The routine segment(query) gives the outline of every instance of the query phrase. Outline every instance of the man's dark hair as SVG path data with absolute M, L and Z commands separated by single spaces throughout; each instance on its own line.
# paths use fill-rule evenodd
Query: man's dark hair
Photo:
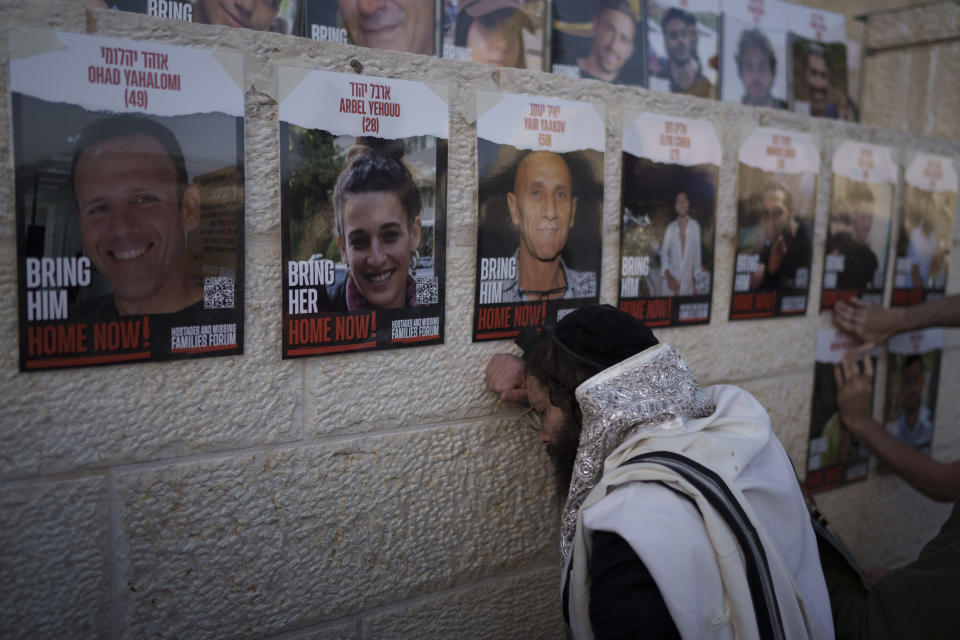
M 686 11 L 677 7 L 671 7 L 664 15 L 661 21 L 661 28 L 664 33 L 666 30 L 666 25 L 673 20 L 680 20 L 684 22 L 684 24 L 691 24 L 695 23 L 695 18 L 693 15 Z
M 921 368 L 923 368 L 923 362 L 922 355 L 918 354 L 912 354 L 907 356 L 904 362 L 901 375 L 906 371 L 907 367 L 913 364 L 920 364 Z
M 737 52 L 735 56 L 738 71 L 738 75 L 742 73 L 742 58 L 748 50 L 756 48 L 762 50 L 767 56 L 769 60 L 771 69 L 771 74 L 775 75 L 776 71 L 776 57 L 772 46 L 766 35 L 758 29 L 750 29 L 742 32 L 738 42 Z
M 114 139 L 144 135 L 157 141 L 163 148 L 173 163 L 177 182 L 178 204 L 182 204 L 183 193 L 188 184 L 188 179 L 183 152 L 175 136 L 168 128 L 152 119 L 137 115 L 123 114 L 103 118 L 90 123 L 81 132 L 75 147 L 70 170 L 71 184 L 75 187 L 75 180 L 77 164 L 87 149 Z
M 620 12 L 628 16 L 636 23 L 637 21 L 637 16 L 631 4 L 626 0 L 605 0 L 597 4 L 597 9 L 595 13 L 595 17 L 598 18 L 607 10 L 612 10 Z
M 763 186 L 759 193 L 761 197 L 766 193 L 772 191 L 780 191 L 784 193 L 784 203 L 791 214 L 793 211 L 793 202 L 792 193 L 785 183 L 777 180 L 768 180 Z
M 592 376 L 658 343 L 657 339 L 644 323 L 627 313 L 609 305 L 594 305 L 580 308 L 566 315 L 552 329 L 546 328 L 539 333 L 527 332 L 518 336 L 517 341 L 524 351 L 527 375 L 532 375 L 547 388 L 551 403 L 563 410 L 566 415 L 573 417 L 579 431 L 583 416 L 575 397 L 575 389 Z

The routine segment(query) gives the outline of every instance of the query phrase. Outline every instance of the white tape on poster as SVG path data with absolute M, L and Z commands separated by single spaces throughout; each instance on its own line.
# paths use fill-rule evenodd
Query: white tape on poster
M 243 67 L 241 54 L 218 48 L 215 56 L 212 50 L 174 46 L 146 41 L 97 37 L 56 31 L 55 36 L 64 44 L 62 48 L 13 60 L 10 65 L 10 91 L 51 102 L 69 102 L 93 111 L 128 112 L 167 116 L 216 112 L 242 117 L 244 101 L 243 91 L 221 60 L 232 70 Z
M 390 139 L 397 139 L 423 135 L 448 138 L 449 118 L 445 85 L 428 85 L 421 82 L 312 70 L 305 74 L 301 68 L 279 67 L 280 94 L 284 96 L 279 107 L 279 120 L 310 129 L 321 129 L 338 135 L 369 136 Z
M 637 157 L 647 158 L 658 163 L 668 163 L 690 166 L 705 164 L 721 165 L 722 147 L 713 124 L 706 121 L 667 116 L 650 113 L 625 113 L 624 119 L 623 150 Z
M 584 149 L 590 149 L 603 152 L 605 148 L 605 126 L 602 108 L 587 102 L 569 101 L 548 97 L 519 94 L 490 94 L 486 92 L 477 92 L 478 114 L 477 137 L 499 144 L 508 144 L 520 149 L 549 150 L 560 153 Z M 496 102 L 484 111 L 480 107 Z

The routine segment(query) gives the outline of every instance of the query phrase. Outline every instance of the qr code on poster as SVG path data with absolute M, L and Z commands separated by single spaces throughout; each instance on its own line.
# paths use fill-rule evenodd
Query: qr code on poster
M 234 307 L 234 279 L 231 277 L 206 277 L 204 280 L 204 309 L 222 309 Z
M 423 305 L 438 303 L 438 277 L 432 277 L 416 278 L 416 299 L 417 303 Z

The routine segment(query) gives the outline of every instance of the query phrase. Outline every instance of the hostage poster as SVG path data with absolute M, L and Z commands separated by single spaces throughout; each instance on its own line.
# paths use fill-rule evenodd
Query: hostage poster
M 627 112 L 624 119 L 620 249 L 619 308 L 642 320 L 649 326 L 708 323 L 710 316 L 716 213 L 716 194 L 722 149 L 713 125 L 708 122 L 648 113 L 632 114 Z
M 952 158 L 917 151 L 907 165 L 903 201 L 903 215 L 897 243 L 893 290 L 891 306 L 907 306 L 943 296 L 946 288 L 958 192 L 958 173 Z
M 647 63 L 649 88 L 712 99 L 717 97 L 720 38 L 720 0 L 647 0 L 645 19 L 647 31 L 648 55 Z
M 795 112 L 814 116 L 847 119 L 847 60 L 845 19 L 843 14 L 788 3 L 789 47 L 792 69 L 789 77 L 791 109 Z
M 398 348 L 443 342 L 446 247 L 446 195 L 448 112 L 445 86 L 281 66 L 279 70 L 280 106 L 283 357 L 288 358 L 352 351 Z
M 553 0 L 551 12 L 551 49 L 550 70 L 555 74 L 576 78 L 584 78 L 635 86 L 645 86 L 643 13 L 642 0 L 623 0 L 616 2 L 583 2 L 579 0 Z
M 837 408 L 837 387 L 834 370 L 840 363 L 845 351 L 854 349 L 859 345 L 854 339 L 834 329 L 819 329 L 817 335 L 812 407 L 806 470 L 805 486 L 812 492 L 833 488 L 867 478 L 869 451 L 850 434 L 844 426 Z M 870 358 L 876 363 L 876 355 L 870 354 Z
M 290 35 L 300 35 L 299 18 L 300 0 L 230 0 L 226 2 L 222 0 L 72 0 L 91 8 L 107 8 L 145 14 L 151 16 L 200 24 L 215 25 L 280 33 Z
M 737 193 L 737 247 L 733 295 L 729 319 L 741 319 L 803 314 L 806 310 L 811 262 L 817 177 L 819 169 L 819 153 L 810 135 L 805 133 L 764 128 L 758 128 L 748 133 L 740 148 Z
M 19 280 L 20 368 L 25 371 L 54 368 L 242 353 L 243 341 L 243 220 L 244 208 L 242 56 L 237 54 L 20 27 L 15 36 L 49 44 L 47 50 L 13 60 L 10 65 L 16 174 L 17 237 Z
M 546 6 L 545 0 L 444 0 L 442 4 L 442 57 L 495 66 L 543 70 L 543 49 Z
M 787 109 L 787 4 L 778 0 L 743 0 L 739 2 L 724 2 L 720 92 L 722 100 L 747 105 L 777 109 Z
M 935 416 L 943 339 L 943 328 L 934 328 L 895 335 L 888 342 L 888 362 L 884 411 L 885 427 L 889 433 L 905 443 L 929 454 L 934 433 Z
M 846 301 L 855 296 L 869 303 L 882 307 L 894 193 L 897 177 L 897 170 L 890 148 L 853 141 L 842 141 L 836 149 L 832 161 L 832 184 L 826 245 L 821 310 L 831 310 L 838 300 Z
M 603 188 L 604 117 L 601 108 L 592 104 L 529 95 L 477 92 L 478 213 L 478 241 L 476 291 L 473 333 L 474 341 L 513 337 L 524 327 L 552 325 L 567 312 L 577 307 L 598 302 Z
M 438 38 L 435 0 L 406 0 L 389 2 L 361 0 L 301 0 L 303 9 L 303 36 L 316 41 L 345 43 L 379 49 L 434 55 Z

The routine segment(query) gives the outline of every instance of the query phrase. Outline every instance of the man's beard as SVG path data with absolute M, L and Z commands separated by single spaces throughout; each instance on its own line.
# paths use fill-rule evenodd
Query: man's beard
M 579 445 L 581 427 L 573 417 L 566 416 L 551 443 L 545 447 L 554 465 L 557 494 L 562 506 L 567 497 L 572 479 L 574 465 Z

